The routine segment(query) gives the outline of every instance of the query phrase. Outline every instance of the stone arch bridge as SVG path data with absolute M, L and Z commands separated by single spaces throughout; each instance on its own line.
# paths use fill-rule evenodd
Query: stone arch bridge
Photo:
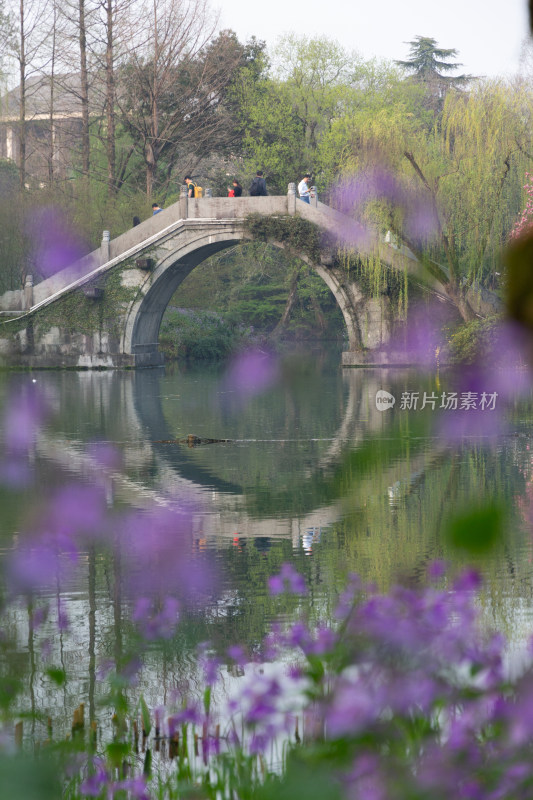
M 287 196 L 188 199 L 184 186 L 178 202 L 113 240 L 105 232 L 101 247 L 74 264 L 33 286 L 30 278 L 23 290 L 7 293 L 0 298 L 0 363 L 16 366 L 94 368 L 147 367 L 160 365 L 163 357 L 158 351 L 159 328 L 168 302 L 180 284 L 196 266 L 210 256 L 247 238 L 244 220 L 251 213 L 266 215 L 298 215 L 343 240 L 353 232 L 353 223 L 346 216 L 315 200 L 313 206 L 296 199 L 294 184 L 290 184 Z M 349 348 L 343 355 L 343 365 L 390 363 L 391 354 L 385 355 L 385 347 L 394 335 L 393 320 L 384 306 L 385 298 L 368 298 L 343 269 L 333 267 L 331 257 L 324 253 L 319 263 L 312 263 L 302 254 L 331 290 L 343 314 L 348 334 Z M 415 257 L 404 248 L 397 248 L 375 237 L 364 246 L 392 268 L 406 270 L 427 285 L 428 281 Z M 431 288 L 438 293 L 439 285 L 435 283 Z

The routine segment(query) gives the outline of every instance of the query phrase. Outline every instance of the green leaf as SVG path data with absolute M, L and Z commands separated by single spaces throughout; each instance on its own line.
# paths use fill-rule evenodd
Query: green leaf
M 106 750 L 107 755 L 113 767 L 120 768 L 124 759 L 130 753 L 130 747 L 128 743 L 124 742 L 112 742 L 107 745 Z
M 204 692 L 204 710 L 206 715 L 210 714 L 209 713 L 211 700 L 211 687 L 207 686 Z
M 63 686 L 66 682 L 66 674 L 65 669 L 59 668 L 50 667 L 46 669 L 46 673 L 53 682 L 59 686 Z
M 151 722 L 150 713 L 147 705 L 143 695 L 141 695 L 140 699 L 140 703 L 141 713 L 144 731 L 147 737 L 149 736 L 151 729 Z
M 324 675 L 324 666 L 321 659 L 314 655 L 311 654 L 307 656 L 309 667 L 308 674 L 316 684 L 320 683 Z
M 504 508 L 498 505 L 491 505 L 483 507 L 470 509 L 459 515 L 454 516 L 448 523 L 446 534 L 449 542 L 455 548 L 465 550 L 472 554 L 485 554 L 494 548 L 501 540 L 504 529 Z
M 151 773 L 152 759 L 151 749 L 147 749 L 145 756 L 143 768 L 143 774 L 148 777 Z

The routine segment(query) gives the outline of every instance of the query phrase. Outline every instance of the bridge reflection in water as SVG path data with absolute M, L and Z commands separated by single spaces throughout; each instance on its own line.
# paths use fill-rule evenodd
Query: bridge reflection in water
M 329 498 L 313 491 L 314 486 L 333 475 L 347 453 L 367 444 L 371 435 L 382 434 L 388 423 L 387 416 L 376 409 L 375 394 L 387 381 L 387 374 L 368 371 L 349 371 L 342 374 L 342 408 L 338 408 L 330 429 L 317 435 L 308 429 L 307 436 L 313 443 L 313 459 L 306 450 L 291 467 L 294 472 L 290 490 L 298 497 L 297 508 L 292 509 L 287 492 L 281 493 L 272 485 L 273 508 L 267 509 L 264 483 L 261 488 L 263 513 L 258 509 L 253 486 L 239 467 L 228 470 L 227 461 L 238 462 L 246 450 L 260 448 L 268 459 L 267 450 L 290 447 L 296 452 L 307 438 L 298 428 L 284 440 L 275 432 L 271 441 L 257 424 L 253 438 L 240 438 L 233 419 L 227 430 L 213 430 L 213 425 L 220 424 L 220 415 L 215 415 L 213 421 L 198 419 L 198 414 L 184 415 L 183 402 L 179 407 L 180 419 L 169 420 L 163 404 L 169 384 L 160 369 L 134 372 L 83 372 L 63 374 L 60 386 L 52 379 L 48 387 L 57 393 L 67 390 L 73 402 L 94 422 L 94 438 L 114 443 L 123 456 L 121 468 L 104 469 L 80 435 L 86 436 L 87 430 L 72 431 L 69 424 L 64 432 L 42 432 L 37 443 L 38 455 L 61 466 L 85 480 L 104 483 L 110 503 L 117 502 L 137 508 L 166 507 L 184 498 L 199 510 L 194 515 L 194 538 L 209 546 L 231 541 L 238 537 L 263 539 L 272 538 L 290 539 L 296 548 L 302 541 L 308 549 L 323 530 L 345 516 L 347 503 L 356 500 L 334 490 Z M 408 468 L 397 461 L 384 467 L 383 480 L 387 486 L 409 483 L 409 473 L 419 474 L 436 455 L 423 450 L 419 455 L 410 456 Z M 188 433 L 232 439 L 229 443 L 202 445 L 191 449 L 174 441 Z M 373 477 L 360 477 L 357 494 L 363 503 L 366 493 L 376 493 Z M 179 379 L 171 384 L 174 391 L 180 384 Z M 209 383 L 216 395 L 216 380 Z M 273 463 L 268 467 L 275 471 L 277 466 Z M 182 383 L 191 384 L 185 376 Z

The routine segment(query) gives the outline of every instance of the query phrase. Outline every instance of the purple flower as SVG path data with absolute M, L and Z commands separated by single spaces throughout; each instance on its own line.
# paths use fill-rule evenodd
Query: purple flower
M 177 600 L 173 597 L 167 596 L 164 600 L 160 609 L 156 611 L 154 603 L 151 599 L 144 597 L 139 598 L 136 604 L 132 617 L 133 621 L 137 623 L 140 631 L 145 639 L 150 641 L 160 638 L 167 639 L 172 637 L 175 632 L 178 623 L 179 615 L 179 605 Z
M 120 792 L 128 792 L 131 800 L 151 800 L 147 789 L 146 778 L 143 776 L 139 776 L 135 778 L 118 781 L 110 785 L 110 789 L 113 797 Z
M 97 529 L 102 526 L 106 516 L 106 504 L 104 492 L 101 488 L 74 484 L 62 487 L 51 499 L 48 510 L 48 524 L 50 528 L 58 530 L 81 531 L 89 533 L 96 533 Z
M 280 374 L 278 361 L 271 352 L 255 349 L 244 351 L 237 355 L 230 365 L 223 379 L 222 388 L 223 392 L 232 392 L 232 402 L 240 403 L 245 402 L 250 398 L 267 390 L 275 384 Z
M 445 575 L 446 571 L 446 562 L 441 560 L 435 560 L 429 564 L 427 571 L 428 577 L 432 580 L 437 580 L 441 578 Z
M 201 723 L 203 719 L 203 717 L 198 706 L 190 704 L 179 712 L 173 715 L 168 720 L 169 730 L 169 734 L 171 737 L 182 724 L 190 724 L 195 725 Z
M 368 204 L 377 201 L 385 201 L 402 210 L 405 230 L 410 239 L 427 242 L 434 237 L 438 229 L 438 222 L 424 192 L 416 189 L 388 169 L 376 166 L 342 181 L 333 191 L 334 204 L 347 215 L 359 217 L 359 221 L 354 220 L 338 232 L 346 242 L 363 250 L 371 245 L 377 238 L 375 227 L 362 222 Z
M 231 645 L 227 650 L 227 655 L 240 666 L 244 666 L 247 662 L 249 660 L 245 652 L 241 646 L 237 645 Z
M 103 762 L 99 759 L 94 759 L 92 767 L 96 771 L 84 780 L 80 786 L 80 792 L 91 797 L 98 797 L 103 789 L 110 781 L 110 775 L 106 770 Z
M 478 589 L 481 584 L 481 577 L 478 571 L 470 569 L 462 572 L 460 576 L 456 580 L 454 584 L 454 590 L 459 593 L 472 592 Z
M 109 470 L 114 470 L 118 469 L 122 466 L 123 460 L 122 454 L 117 447 L 107 442 L 101 441 L 96 441 L 88 445 L 87 450 L 87 454 L 93 459 L 102 467 Z
M 56 586 L 57 582 L 68 575 L 77 561 L 78 553 L 71 545 L 68 549 L 70 558 L 66 559 L 59 542 L 53 537 L 45 536 L 40 540 L 22 542 L 12 554 L 9 560 L 8 574 L 11 586 L 14 591 L 26 593 Z
M 199 660 L 203 670 L 205 684 L 208 686 L 213 686 L 216 682 L 219 676 L 221 662 L 219 658 L 207 656 L 206 645 L 204 644 L 199 646 Z
M 123 519 L 120 532 L 120 540 L 123 562 L 127 568 L 127 585 L 132 596 L 152 597 L 177 596 L 183 606 L 202 602 L 216 590 L 216 578 L 213 566 L 206 554 L 199 555 L 193 552 L 194 543 L 193 530 L 193 508 L 185 504 L 169 508 L 159 508 L 139 514 L 130 514 Z
M 16 457 L 0 461 L 0 482 L 13 490 L 24 489 L 32 483 L 33 477 L 33 470 L 26 461 Z
M 327 653 L 332 652 L 338 641 L 338 636 L 336 632 L 329 627 L 323 625 L 318 627 L 317 631 L 316 631 L 314 640 L 311 644 L 310 649 L 310 653 L 317 655 L 323 655 Z
M 305 594 L 307 591 L 304 578 L 297 572 L 291 564 L 286 562 L 282 566 L 279 574 L 275 576 L 270 576 L 268 583 L 271 595 L 278 595 L 285 592 L 293 594 Z
M 33 245 L 34 261 L 38 273 L 46 278 L 71 265 L 79 259 L 87 252 L 88 248 L 68 221 L 61 209 L 50 206 L 33 212 L 31 220 L 27 224 L 29 238 Z
M 378 718 L 384 705 L 379 682 L 362 675 L 354 678 L 347 676 L 341 679 L 337 685 L 331 702 L 326 712 L 326 723 L 329 734 L 334 737 L 341 737 L 348 734 L 356 734 L 373 725 Z
M 417 306 L 410 312 L 408 321 L 403 332 L 403 340 L 397 341 L 398 336 L 391 345 L 396 351 L 400 346 L 404 351 L 407 359 L 421 369 L 429 369 L 433 371 L 438 363 L 439 357 L 444 348 L 444 340 L 441 332 L 442 324 L 442 310 L 439 303 L 428 306 Z
M 3 419 L 4 439 L 7 452 L 12 456 L 24 456 L 33 448 L 38 432 L 48 413 L 48 403 L 42 390 L 29 381 L 16 389 L 8 399 Z

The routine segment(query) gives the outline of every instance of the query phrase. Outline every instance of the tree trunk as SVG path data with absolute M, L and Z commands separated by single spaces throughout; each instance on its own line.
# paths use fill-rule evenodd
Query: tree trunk
M 26 182 L 26 67 L 25 44 L 25 13 L 24 0 L 20 0 L 19 58 L 19 78 L 20 82 L 19 93 L 19 177 L 21 190 L 24 191 Z
M 112 0 L 106 0 L 106 31 L 107 35 L 106 46 L 106 110 L 107 132 L 106 142 L 107 160 L 107 174 L 108 194 L 113 195 L 116 189 L 115 180 L 116 163 L 115 150 L 115 90 L 113 40 L 113 5 Z
M 326 319 L 323 313 L 319 303 L 316 297 L 312 296 L 310 301 L 314 312 L 316 321 L 321 333 L 323 333 L 328 329 L 328 324 Z
M 275 338 L 280 335 L 286 326 L 293 308 L 297 301 L 298 297 L 298 282 L 300 273 L 300 269 L 298 268 L 294 270 L 291 280 L 289 292 L 284 311 L 281 318 L 273 330 L 271 336 Z
M 48 178 L 49 186 L 52 186 L 54 179 L 55 139 L 54 102 L 55 104 L 55 74 L 56 54 L 57 32 L 57 21 L 58 9 L 54 2 L 53 11 L 52 38 L 51 47 L 50 78 L 50 94 L 49 117 L 49 144 L 48 167 Z
M 145 148 L 146 176 L 146 190 L 148 199 L 152 198 L 153 189 L 155 182 L 156 168 L 156 164 L 152 147 L 148 142 Z
M 89 99 L 88 80 L 87 57 L 87 42 L 85 12 L 85 0 L 79 0 L 78 13 L 79 38 L 80 58 L 80 80 L 81 84 L 80 88 L 81 102 L 82 126 L 82 172 L 85 178 L 88 179 L 90 168 L 90 149 L 89 126 Z

